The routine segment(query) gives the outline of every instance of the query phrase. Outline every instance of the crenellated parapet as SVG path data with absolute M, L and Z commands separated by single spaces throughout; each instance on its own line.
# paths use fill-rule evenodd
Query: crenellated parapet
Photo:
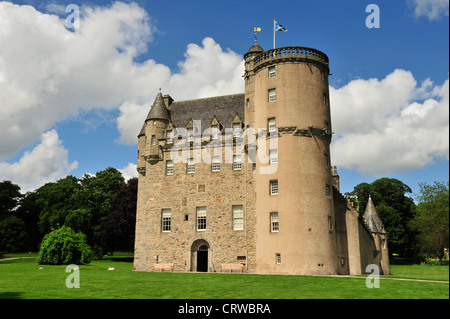
M 271 64 L 281 62 L 287 62 L 291 61 L 300 62 L 310 62 L 322 64 L 329 71 L 329 60 L 327 55 L 320 51 L 312 48 L 304 47 L 293 46 L 291 47 L 285 47 L 277 48 L 270 50 L 264 52 L 255 57 L 253 64 L 253 71 L 256 72 L 261 68 L 265 67 L 267 64 Z

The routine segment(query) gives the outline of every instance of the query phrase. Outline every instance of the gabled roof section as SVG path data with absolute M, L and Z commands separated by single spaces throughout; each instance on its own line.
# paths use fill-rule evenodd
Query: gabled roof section
M 162 94 L 163 93 L 159 92 L 156 97 L 151 109 L 148 114 L 146 120 L 165 120 L 169 121 L 170 119 L 169 113 L 165 105 Z
M 370 195 L 369 194 L 369 199 L 364 213 L 363 218 L 366 224 L 369 228 L 371 232 L 383 233 L 385 232 L 383 223 L 382 222 L 377 212 L 374 204 Z
M 202 131 L 208 128 L 215 118 L 220 123 L 231 123 L 237 113 L 241 119 L 244 120 L 245 105 L 244 100 L 244 94 L 235 94 L 233 95 L 222 96 L 174 102 L 169 106 L 170 113 L 173 124 L 176 127 L 185 127 L 190 120 L 201 121 L 201 127 Z

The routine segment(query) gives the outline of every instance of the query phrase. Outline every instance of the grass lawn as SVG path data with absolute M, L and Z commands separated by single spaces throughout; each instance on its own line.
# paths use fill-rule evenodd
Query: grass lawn
M 440 283 L 392 280 L 381 278 L 379 288 L 367 289 L 364 278 L 271 275 L 202 273 L 166 273 L 132 272 L 132 257 L 110 257 L 102 260 L 95 260 L 87 265 L 80 265 L 80 288 L 68 289 L 65 284 L 67 276 L 71 274 L 65 272 L 66 266 L 37 265 L 35 258 L 0 261 L 0 298 L 49 299 L 65 298 L 76 299 L 185 299 L 344 299 L 370 299 L 449 298 L 449 283 Z M 411 265 L 392 265 L 392 277 L 439 280 L 448 280 L 449 266 Z M 114 271 L 108 271 L 108 267 L 114 267 Z

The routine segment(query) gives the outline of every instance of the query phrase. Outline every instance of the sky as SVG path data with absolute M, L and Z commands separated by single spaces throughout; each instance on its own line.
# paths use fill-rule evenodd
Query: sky
M 330 60 L 330 99 L 333 135 L 331 147 L 331 164 L 337 166 L 342 193 L 351 192 L 356 185 L 383 177 L 400 179 L 417 193 L 421 182 L 448 181 L 449 171 L 449 0 L 389 0 L 347 1 L 324 0 L 312 1 L 286 0 L 282 2 L 237 0 L 93 1 L 24 1 L 0 2 L 0 180 L 10 180 L 20 186 L 23 193 L 70 175 L 80 177 L 112 167 L 121 170 L 126 179 L 136 176 L 137 136 L 160 87 L 163 94 L 170 94 L 176 101 L 244 92 L 244 69 L 243 56 L 254 43 L 253 27 L 261 27 L 257 42 L 265 50 L 273 49 L 273 19 L 282 24 L 289 31 L 276 33 L 276 47 L 303 46 L 315 48 L 327 54 Z M 65 9 L 74 4 L 79 11 Z M 373 3 L 379 10 L 366 9 Z

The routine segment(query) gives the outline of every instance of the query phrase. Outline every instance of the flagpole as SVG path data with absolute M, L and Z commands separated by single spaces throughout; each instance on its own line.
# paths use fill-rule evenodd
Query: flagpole
M 273 27 L 273 49 L 275 49 L 275 36 L 276 32 L 275 27 L 275 20 L 274 18 Z

